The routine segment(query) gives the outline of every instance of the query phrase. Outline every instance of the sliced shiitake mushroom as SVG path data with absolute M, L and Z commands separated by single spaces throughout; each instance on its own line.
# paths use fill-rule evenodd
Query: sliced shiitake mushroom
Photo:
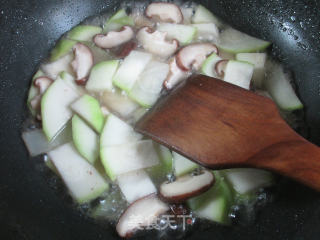
M 177 66 L 176 59 L 174 56 L 169 62 L 169 73 L 166 79 L 163 84 L 166 89 L 172 89 L 174 86 L 188 77 L 188 72 L 183 71 Z
M 30 105 L 32 109 L 38 111 L 36 110 L 40 110 L 42 96 L 41 95 L 37 95 L 30 100 Z
M 224 76 L 226 67 L 229 61 L 230 60 L 222 60 L 218 61 L 215 65 L 215 70 L 217 74 L 220 78 L 223 78 Z
M 207 170 L 203 170 L 199 175 L 186 175 L 179 177 L 173 182 L 166 182 L 160 185 L 160 197 L 168 202 L 175 203 L 185 202 L 184 201 L 192 197 L 199 195 L 207 190 L 214 184 L 215 180 L 214 176 L 212 172 Z
M 69 72 L 73 71 L 72 70 L 70 64 L 74 57 L 72 53 L 71 52 L 66 55 L 53 62 L 49 62 L 44 64 L 42 64 L 41 69 L 44 73 L 44 75 L 52 79 L 56 79 L 60 73 L 64 71 Z
M 136 28 L 141 28 L 146 26 L 149 27 L 153 27 L 155 26 L 155 22 L 143 15 L 142 16 L 140 12 L 136 12 L 132 14 L 131 15 L 132 19 L 133 18 L 135 25 Z
M 178 23 L 182 23 L 183 21 L 183 15 L 180 8 L 176 4 L 170 3 L 158 2 L 154 2 L 156 3 L 152 3 L 147 7 L 145 12 L 146 16 L 155 20 L 163 22 Z
M 121 216 L 117 224 L 116 229 L 120 237 L 128 238 L 132 236 L 137 229 L 142 229 L 155 221 L 159 215 L 164 213 L 168 211 L 169 209 L 168 205 L 160 200 L 154 193 L 143 198 L 137 200 L 130 205 Z
M 78 43 L 74 45 L 73 49 L 75 57 L 71 64 L 72 68 L 76 75 L 76 83 L 80 85 L 85 85 L 86 82 L 94 61 L 92 52 L 89 47 L 81 43 Z
M 214 44 L 208 43 L 194 43 L 196 44 L 191 44 L 181 49 L 180 50 L 176 56 L 177 64 L 181 69 L 185 71 L 189 71 L 193 69 L 198 70 L 199 70 L 202 64 L 208 55 L 209 55 L 214 52 L 218 54 L 218 49 Z
M 38 77 L 40 78 L 36 78 L 33 83 L 39 90 L 40 95 L 42 95 L 48 88 L 52 83 L 53 81 L 51 78 L 47 77 Z
M 96 45 L 101 48 L 107 49 L 115 47 L 123 44 L 129 41 L 134 37 L 134 33 L 133 29 L 129 26 L 124 26 L 118 31 L 111 31 L 106 34 L 99 34 L 95 36 L 93 40 Z
M 133 41 L 130 41 L 126 43 L 119 47 L 121 48 L 116 51 L 116 56 L 120 58 L 124 58 L 130 54 L 130 52 L 137 48 L 137 43 Z
M 33 85 L 39 89 L 38 94 L 35 96 L 30 100 L 30 104 L 31 108 L 37 111 L 40 110 L 42 96 L 44 93 L 49 87 L 53 82 L 53 80 L 52 79 L 48 77 L 43 76 L 37 78 L 33 81 Z
M 175 53 L 179 46 L 179 42 L 178 41 L 174 39 L 170 41 L 165 39 L 167 38 L 166 37 L 167 33 L 158 31 L 153 29 L 149 27 L 144 27 L 139 30 L 137 34 L 137 38 L 142 47 L 149 52 L 162 57 L 168 57 Z

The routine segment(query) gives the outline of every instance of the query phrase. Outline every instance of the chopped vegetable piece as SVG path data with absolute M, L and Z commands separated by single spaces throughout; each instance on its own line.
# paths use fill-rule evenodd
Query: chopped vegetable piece
M 38 79 L 36 78 L 44 76 L 44 73 L 39 69 L 32 78 L 32 80 L 30 88 L 28 93 L 27 104 L 30 111 L 32 115 L 32 116 L 36 116 L 36 112 L 32 107 L 30 101 L 39 94 L 39 89 L 33 84 L 35 79 Z
M 158 156 L 154 148 L 151 140 L 143 140 L 131 143 L 126 143 L 118 145 L 107 146 L 102 148 L 100 153 L 101 159 L 107 173 L 111 180 L 115 180 L 118 175 L 150 167 L 157 165 L 159 162 Z
M 57 134 L 62 130 L 68 121 L 72 116 L 72 112 L 69 108 L 70 104 L 81 96 L 69 86 L 62 78 L 58 77 L 44 94 L 41 101 L 41 112 L 42 124 L 43 130 L 48 140 L 52 141 Z
M 53 79 L 56 79 L 60 73 L 66 71 L 64 72 L 72 73 L 72 70 L 70 64 L 73 59 L 73 54 L 71 53 L 68 54 L 62 57 L 55 61 L 43 64 L 41 67 L 41 71 L 42 70 L 44 74 L 42 75 L 47 76 Z
M 211 77 L 219 78 L 219 77 L 215 69 L 215 67 L 218 61 L 223 60 L 215 53 L 214 53 L 210 55 L 204 62 L 201 69 L 203 74 L 204 74 Z
M 83 158 L 78 153 L 74 147 L 71 143 L 66 143 L 68 144 L 63 145 L 48 153 L 49 156 L 69 190 L 73 198 L 79 203 L 83 203 L 88 202 L 96 198 L 109 188 L 108 184 L 96 170 L 96 169 Z
M 187 203 L 188 205 L 195 214 L 200 217 L 223 224 L 229 224 L 230 220 L 228 216 L 229 214 L 230 208 L 233 203 L 233 197 L 230 188 L 226 182 L 222 179 L 216 178 L 219 179 L 211 189 L 203 194 L 194 198 L 188 200 Z
M 117 60 L 113 60 L 109 61 L 103 61 L 97 64 L 92 68 L 89 79 L 86 85 L 86 89 L 89 91 L 96 92 L 100 92 L 113 89 L 112 80 L 115 73 L 119 65 L 119 61 Z
M 89 95 L 83 95 L 83 96 L 71 105 L 71 109 L 81 116 L 87 123 L 91 126 L 99 133 L 101 132 L 104 125 L 104 116 L 101 110 L 100 104 L 99 104 L 98 100 L 93 97 Z
M 235 191 L 239 194 L 243 195 L 253 191 L 258 190 L 258 188 L 269 186 L 271 185 L 273 181 L 273 177 L 271 173 L 264 170 L 256 169 L 250 169 L 244 168 L 242 169 L 232 169 L 226 170 L 225 169 L 224 174 L 226 178 L 231 184 Z
M 254 86 L 261 89 L 263 87 L 263 83 L 265 78 L 266 71 L 265 70 L 265 63 L 267 58 L 267 54 L 265 53 L 238 53 L 236 56 L 236 60 L 241 61 L 245 61 L 250 63 L 254 65 L 254 72 L 252 78 Z
M 229 60 L 226 66 L 226 67 L 223 80 L 246 89 L 250 89 L 250 85 L 254 69 L 254 67 L 252 64 L 245 62 L 230 60 Z
M 142 135 L 139 134 L 135 132 L 133 128 L 128 124 L 119 118 L 112 114 L 110 114 L 107 118 L 105 125 L 101 134 L 100 143 L 101 148 L 108 146 L 118 145 L 132 142 L 136 142 L 142 138 Z
M 191 25 L 197 29 L 197 37 L 199 40 L 206 41 L 210 41 L 216 43 L 218 42 L 219 36 L 219 30 L 217 26 L 213 23 L 201 23 L 197 24 L 193 24 Z
M 85 25 L 80 25 L 75 27 L 68 33 L 67 38 L 68 38 L 72 40 L 79 41 L 92 41 L 93 37 L 97 34 L 101 33 L 102 32 L 102 28 L 97 26 Z
M 131 53 L 126 57 L 121 65 L 118 70 L 113 79 L 113 83 L 118 87 L 128 92 L 130 91 L 147 65 L 151 60 L 152 59 L 152 55 L 151 54 L 138 51 L 131 51 Z
M 36 129 L 28 131 L 22 133 L 22 137 L 30 155 L 32 157 L 42 154 L 46 153 L 61 145 L 66 143 L 72 141 L 72 130 L 70 124 L 67 124 L 65 128 L 59 133 L 53 141 L 49 142 L 44 133 L 42 129 Z
M 276 63 L 269 61 L 271 62 L 267 62 L 268 66 L 267 78 L 265 79 L 264 86 L 272 97 L 273 99 L 280 108 L 287 111 L 292 111 L 302 109 L 303 105 L 297 96 L 291 84 L 290 85 L 290 80 L 288 75 L 284 73 L 283 69 L 280 64 Z
M 122 192 L 128 202 L 131 203 L 141 198 L 156 192 L 156 188 L 147 173 L 143 170 L 140 170 L 131 172 L 123 174 L 122 174 L 117 177 L 117 181 Z
M 198 24 L 201 23 L 214 23 L 216 26 L 220 28 L 223 25 L 221 21 L 210 12 L 212 11 L 210 11 L 203 6 L 199 4 L 192 19 L 192 23 Z
M 73 141 L 75 146 L 78 151 L 89 163 L 94 164 L 94 163 L 97 159 L 99 155 L 99 137 L 92 128 L 87 125 L 79 116 L 75 115 L 74 115 L 72 119 L 72 131 Z
M 141 75 L 134 85 L 129 94 L 130 97 L 137 102 L 142 106 L 148 108 L 152 106 L 157 100 L 160 96 L 160 93 L 162 89 L 163 83 L 167 76 L 169 71 L 169 64 L 163 63 L 156 61 L 151 61 Z
M 180 176 L 190 172 L 195 169 L 199 167 L 199 165 L 195 163 L 181 155 L 175 152 L 173 152 L 173 163 L 176 176 Z
M 171 151 L 167 148 L 159 144 L 154 143 L 154 146 L 159 158 L 160 162 L 160 164 L 148 169 L 147 170 L 151 177 L 157 181 L 159 180 L 163 181 L 166 177 L 167 175 L 168 174 L 173 172 L 173 157 Z
M 135 25 L 134 24 L 134 22 L 132 18 L 126 14 L 126 13 L 125 9 L 121 9 L 118 11 L 108 20 L 107 21 L 104 26 L 104 32 L 119 30 L 122 27 L 126 25 L 131 26 Z
M 139 107 L 139 105 L 124 94 L 122 93 L 118 93 L 117 91 L 113 92 L 111 92 L 105 91 L 102 96 L 101 100 L 103 104 L 109 108 L 109 109 L 123 118 L 126 119 L 130 118 Z
M 50 60 L 51 62 L 55 61 L 71 52 L 73 46 L 78 42 L 73 40 L 67 39 L 60 39 L 54 48 L 51 52 Z
M 271 43 L 260 39 L 255 38 L 244 33 L 243 33 L 231 28 L 226 28 L 220 35 L 220 40 L 217 44 L 219 48 L 220 48 L 224 51 L 232 53 L 246 53 L 262 51 L 266 49 Z

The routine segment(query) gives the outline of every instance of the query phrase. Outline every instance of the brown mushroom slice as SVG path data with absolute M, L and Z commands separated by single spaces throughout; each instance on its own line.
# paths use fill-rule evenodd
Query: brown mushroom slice
M 147 7 L 145 12 L 146 16 L 155 20 L 163 22 L 178 23 L 182 23 L 183 21 L 183 15 L 180 8 L 176 4 L 170 3 L 158 2 L 154 2 L 156 3 L 152 3 Z
M 168 41 L 166 38 L 167 33 L 154 30 L 148 27 L 144 27 L 139 30 L 137 34 L 137 38 L 142 47 L 149 52 L 164 58 L 168 57 L 175 53 L 179 46 L 179 44 L 177 40 Z
M 74 57 L 72 53 L 70 51 L 70 53 L 64 56 L 53 62 L 49 62 L 44 64 L 42 64 L 41 69 L 44 73 L 44 75 L 52 79 L 56 79 L 61 72 L 72 72 L 72 70 L 70 64 Z
M 93 40 L 96 45 L 101 48 L 107 49 L 115 47 L 125 43 L 129 41 L 134 37 L 134 33 L 132 28 L 128 26 L 124 26 L 118 31 L 111 31 L 104 35 L 105 34 L 99 34 L 95 36 Z
M 87 82 L 87 78 L 93 65 L 93 56 L 92 52 L 89 47 L 81 43 L 78 43 L 74 45 L 73 49 L 75 57 L 71 64 L 73 70 L 76 74 L 76 80 L 77 84 L 83 85 Z
M 36 110 L 36 111 L 40 109 L 42 96 L 41 95 L 37 95 L 30 100 L 30 105 L 32 109 Z
M 141 14 L 140 10 L 137 11 L 131 14 L 132 19 L 133 17 L 135 27 L 137 28 L 141 28 L 146 26 L 149 27 L 153 27 L 155 26 L 155 22 L 153 21 Z
M 183 71 L 177 66 L 176 59 L 174 56 L 169 62 L 169 73 L 166 79 L 163 84 L 164 86 L 167 90 L 171 89 L 180 82 L 187 78 L 189 74 L 188 72 Z
M 215 65 L 215 70 L 218 76 L 222 78 L 224 77 L 226 67 L 229 61 L 230 60 L 222 60 L 218 61 Z
M 120 58 L 124 58 L 128 56 L 131 52 L 132 51 L 136 49 L 137 47 L 137 43 L 133 41 L 130 41 L 122 45 L 116 54 L 116 56 Z
M 205 60 L 207 56 L 214 52 L 218 54 L 218 49 L 214 44 L 208 43 L 194 43 L 196 44 L 191 44 L 181 49 L 180 50 L 176 56 L 177 60 L 177 64 L 181 69 L 185 71 L 189 71 L 193 69 L 198 70 L 199 70 L 202 64 Z
M 31 108 L 37 111 L 40 110 L 42 96 L 44 93 L 49 87 L 53 82 L 53 81 L 51 78 L 42 76 L 37 78 L 33 81 L 33 85 L 39 89 L 38 94 L 35 96 L 30 100 L 30 104 Z M 39 119 L 38 116 L 37 118 Z
M 214 184 L 215 180 L 214 176 L 212 172 L 207 170 L 203 170 L 199 175 L 190 175 L 190 174 L 179 177 L 173 182 L 166 182 L 160 185 L 160 196 L 167 201 L 173 203 L 178 203 L 183 202 L 188 199 L 195 196 L 199 195 L 207 190 Z
M 36 78 L 33 83 L 39 90 L 40 95 L 42 95 L 48 88 L 51 84 L 52 84 L 53 80 L 47 77 L 38 77 L 40 78 Z
M 143 198 L 137 200 L 131 204 L 121 216 L 117 224 L 116 229 L 120 237 L 128 238 L 132 236 L 136 230 L 143 229 L 147 227 L 156 221 L 159 215 L 164 213 L 168 211 L 169 209 L 168 205 L 160 200 L 154 193 Z

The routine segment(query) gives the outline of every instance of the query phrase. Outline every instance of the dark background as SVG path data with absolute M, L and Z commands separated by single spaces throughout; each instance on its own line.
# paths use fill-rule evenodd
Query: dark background
M 54 182 L 50 182 L 39 165 L 40 158 L 30 160 L 20 137 L 22 124 L 26 114 L 26 97 L 31 78 L 42 58 L 46 57 L 60 35 L 67 31 L 87 17 L 114 7 L 119 2 L 104 0 L 28 0 L 0 0 L 0 11 L 0 160 L 0 239 L 88 239 L 115 239 L 117 234 L 108 226 L 94 223 L 91 219 L 84 218 L 81 213 L 71 206 L 70 202 L 57 193 Z M 226 1 L 201 1 L 210 8 L 213 12 L 241 30 L 274 42 L 272 54 L 282 60 L 293 72 L 301 99 L 306 107 L 306 119 L 308 123 L 308 132 L 313 142 L 320 144 L 320 33 L 320 6 L 319 1 L 286 0 L 254 1 Z M 208 229 L 200 225 L 197 230 L 190 235 L 190 239 L 268 239 L 320 239 L 320 198 L 319 194 L 297 184 L 284 180 L 273 190 L 278 192 L 272 204 L 262 209 L 255 224 L 245 227 L 238 226 L 234 228 L 215 226 Z

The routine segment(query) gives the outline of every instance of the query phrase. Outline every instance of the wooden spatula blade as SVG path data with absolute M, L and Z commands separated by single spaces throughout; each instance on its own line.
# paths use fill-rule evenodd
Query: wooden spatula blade
M 168 95 L 163 97 L 136 125 L 136 130 L 160 143 L 205 166 L 213 169 L 239 167 L 252 167 L 269 169 L 299 180 L 312 187 L 320 190 L 320 161 L 318 148 L 295 133 L 281 118 L 276 107 L 271 100 L 220 80 L 201 75 L 197 75 L 190 78 L 184 85 L 179 87 Z M 303 164 L 307 160 L 313 164 Z M 307 169 L 302 169 L 308 165 Z

